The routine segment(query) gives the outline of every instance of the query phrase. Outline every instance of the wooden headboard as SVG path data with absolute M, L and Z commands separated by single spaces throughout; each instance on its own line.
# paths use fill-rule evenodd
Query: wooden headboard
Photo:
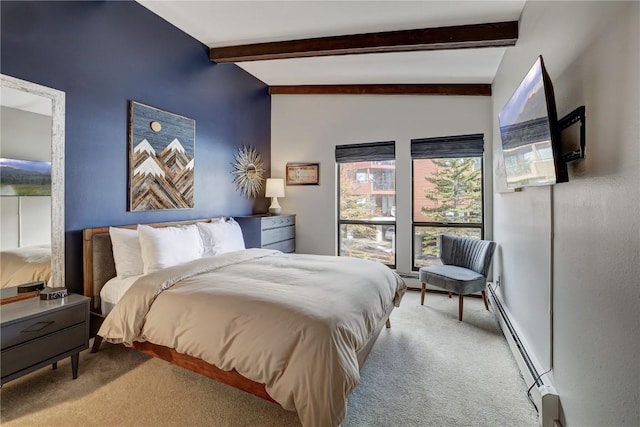
M 83 268 L 84 272 L 83 289 L 84 295 L 91 298 L 91 311 L 100 312 L 101 308 L 100 292 L 105 283 L 116 275 L 115 265 L 113 257 L 111 239 L 109 233 L 109 226 L 106 227 L 83 229 Z M 197 222 L 211 222 L 211 218 L 202 219 L 144 224 L 153 227 L 162 227 L 193 224 Z M 117 228 L 123 228 L 136 229 L 138 224 L 132 225 L 118 225 Z

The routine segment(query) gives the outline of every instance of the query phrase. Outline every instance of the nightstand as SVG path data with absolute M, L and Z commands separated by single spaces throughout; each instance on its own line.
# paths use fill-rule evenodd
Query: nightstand
M 0 385 L 50 364 L 55 370 L 58 361 L 66 357 L 71 357 L 73 379 L 77 378 L 78 372 L 79 352 L 89 347 L 89 306 L 90 298 L 75 294 L 70 294 L 66 297 L 47 301 L 36 297 L 1 305 L 0 310 L 1 329 L 0 334 L 1 346 Z
M 291 253 L 295 252 L 295 215 L 270 215 L 258 215 L 238 217 L 234 218 L 242 228 L 246 248 L 256 248 L 275 249 L 287 253 Z

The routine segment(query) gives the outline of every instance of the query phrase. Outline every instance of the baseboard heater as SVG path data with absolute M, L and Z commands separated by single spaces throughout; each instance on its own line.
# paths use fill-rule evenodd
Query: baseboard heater
M 403 278 L 417 279 L 419 278 L 419 274 L 417 272 L 407 273 L 397 272 L 398 275 Z
M 525 346 L 519 336 L 515 328 L 494 289 L 492 283 L 487 286 L 491 297 L 490 300 L 506 339 L 512 351 L 527 385 L 531 385 L 527 393 L 527 396 L 538 413 L 541 427 L 552 427 L 556 426 L 559 419 L 559 397 L 553 385 L 545 381 L 544 373 L 538 372 Z
M 406 272 L 397 272 L 397 273 L 401 278 L 406 279 L 415 280 L 418 285 L 419 285 L 419 274 L 416 272 L 404 273 Z M 407 289 L 410 290 L 415 291 L 419 291 L 421 290 L 420 286 L 415 287 L 408 283 L 407 285 Z

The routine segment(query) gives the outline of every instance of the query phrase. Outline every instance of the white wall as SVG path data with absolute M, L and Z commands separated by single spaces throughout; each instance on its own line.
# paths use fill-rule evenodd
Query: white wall
M 283 212 L 296 214 L 296 252 L 335 255 L 337 246 L 336 170 L 334 150 L 336 145 L 395 140 L 396 144 L 396 181 L 397 203 L 396 216 L 405 220 L 397 224 L 397 271 L 406 272 L 411 271 L 411 173 L 410 140 L 414 138 L 480 133 L 484 133 L 486 148 L 485 157 L 487 165 L 491 165 L 492 122 L 491 97 L 443 96 L 275 95 L 272 99 L 271 171 L 273 177 L 284 177 L 286 162 L 320 162 L 320 186 L 286 186 L 286 198 L 279 199 Z M 490 237 L 492 187 L 491 166 L 486 166 L 485 197 L 489 202 L 484 214 L 488 225 L 486 236 Z
M 19 246 L 19 208 L 19 197 L 0 197 L 0 250 L 3 250 L 15 248 Z
M 640 426 L 640 256 L 640 174 L 639 86 L 640 2 L 527 2 L 520 21 L 520 37 L 515 47 L 507 50 L 493 84 L 493 114 L 495 118 L 538 55 L 542 55 L 554 86 L 559 117 L 580 105 L 587 106 L 586 160 L 570 163 L 570 182 L 542 188 L 528 188 L 520 193 L 495 193 L 494 198 L 494 236 L 500 247 L 494 266 L 494 275 L 502 275 L 501 296 L 544 370 L 553 367 L 552 378 L 560 395 L 563 426 Z M 494 119 L 494 153 L 498 150 L 500 140 Z
M 0 120 L 2 125 L 0 129 L 0 153 L 4 158 L 8 158 L 41 161 L 51 161 L 51 116 L 21 110 L 2 106 L 0 109 Z

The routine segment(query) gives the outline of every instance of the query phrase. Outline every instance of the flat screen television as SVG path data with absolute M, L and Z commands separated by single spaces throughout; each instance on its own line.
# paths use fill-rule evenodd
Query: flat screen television
M 550 185 L 568 180 L 567 164 L 561 159 L 560 144 L 560 132 L 552 83 L 545 69 L 542 57 L 540 55 L 499 114 L 499 122 L 507 187 L 511 189 L 532 186 Z

